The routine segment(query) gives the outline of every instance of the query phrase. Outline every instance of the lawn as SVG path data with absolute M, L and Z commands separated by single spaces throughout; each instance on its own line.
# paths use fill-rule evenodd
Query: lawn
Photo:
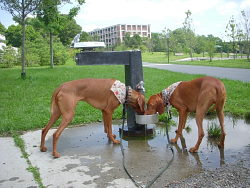
M 217 60 L 213 60 L 211 63 L 209 60 L 195 61 L 179 61 L 177 62 L 176 60 L 187 58 L 191 57 L 190 56 L 186 54 L 185 54 L 181 56 L 174 56 L 173 53 L 170 53 L 170 63 L 173 64 L 183 64 L 190 65 L 209 66 L 221 67 L 236 68 L 243 68 L 250 69 L 250 62 L 246 59 L 241 59 Z M 152 52 L 154 53 L 144 52 L 146 53 L 142 53 L 142 58 L 143 62 L 160 63 L 168 63 L 168 58 L 165 52 Z M 194 54 L 194 57 L 202 57 L 202 54 Z M 220 57 L 220 55 L 219 54 L 215 54 L 216 57 Z
M 20 68 L 4 69 L 0 69 L 0 100 L 1 98 L 0 112 L 1 116 L 0 121 L 0 135 L 6 135 L 14 131 L 24 131 L 42 128 L 48 121 L 50 113 L 50 103 L 51 95 L 55 88 L 59 86 L 61 83 L 72 80 L 91 77 L 92 78 L 113 78 L 118 79 L 124 82 L 124 66 L 70 66 L 58 66 L 53 69 L 46 67 L 27 68 L 27 80 L 20 80 Z M 227 102 L 225 107 L 225 111 L 234 115 L 242 116 L 250 112 L 250 83 L 245 83 L 238 81 L 223 80 L 227 90 Z M 147 98 L 151 95 L 160 91 L 167 86 L 174 82 L 182 80 L 189 80 L 202 76 L 178 73 L 162 70 L 148 68 L 144 68 L 144 78 Z M 98 121 L 102 120 L 101 112 L 97 110 L 85 103 L 80 102 L 77 107 L 75 116 L 72 125 L 80 124 Z M 120 119 L 123 114 L 120 106 L 115 112 L 113 116 L 114 119 Z

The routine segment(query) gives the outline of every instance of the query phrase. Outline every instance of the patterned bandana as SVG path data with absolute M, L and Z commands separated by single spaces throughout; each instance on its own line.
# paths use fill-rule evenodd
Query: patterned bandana
M 181 82 L 177 82 L 171 85 L 167 88 L 163 90 L 162 89 L 162 93 L 163 99 L 165 103 L 168 107 L 168 108 L 172 106 L 170 105 L 169 101 L 172 94 L 180 83 L 182 82 L 180 81 Z
M 121 104 L 124 104 L 125 103 L 126 93 L 126 87 L 124 83 L 122 83 L 118 80 L 116 80 L 113 84 L 110 90 L 112 91 Z

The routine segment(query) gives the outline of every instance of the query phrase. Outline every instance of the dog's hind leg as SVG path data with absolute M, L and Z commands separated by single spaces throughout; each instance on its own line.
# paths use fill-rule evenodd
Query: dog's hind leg
M 196 110 L 196 122 L 198 129 L 198 139 L 194 147 L 190 148 L 190 150 L 189 151 L 193 153 L 198 151 L 200 144 L 201 143 L 203 138 L 205 134 L 204 135 L 203 125 L 203 121 L 205 114 L 208 110 L 209 108 L 213 103 L 213 101 L 211 100 L 206 100 L 206 95 L 202 95 L 205 97 L 200 97 L 199 101 L 198 99 L 198 104 Z
M 76 106 L 76 101 L 70 96 L 64 96 L 59 102 L 58 100 L 58 105 L 62 114 L 62 120 L 58 128 L 53 135 L 53 151 L 52 155 L 56 158 L 59 158 L 60 156 L 60 155 L 57 151 L 57 146 L 58 140 L 60 136 L 63 131 L 69 124 L 72 120 L 74 115 L 74 111 Z
M 194 147 L 190 148 L 190 150 L 189 151 L 193 153 L 198 151 L 200 144 L 204 136 L 203 125 L 202 127 L 203 119 L 205 114 L 205 110 L 198 110 L 200 111 L 196 111 L 196 122 L 198 129 L 198 139 Z
M 61 115 L 61 113 L 57 105 L 54 105 L 54 108 L 49 121 L 47 125 L 42 129 L 41 140 L 40 151 L 45 152 L 47 151 L 47 148 L 45 146 L 45 138 L 49 130 L 52 126 L 59 118 Z
M 58 140 L 60 136 L 63 131 L 68 125 L 72 120 L 74 115 L 73 111 L 72 113 L 70 113 L 63 115 L 61 125 L 60 123 L 59 127 L 53 135 L 53 153 L 52 153 L 55 158 L 59 158 L 60 156 L 60 155 L 57 151 L 57 146 Z

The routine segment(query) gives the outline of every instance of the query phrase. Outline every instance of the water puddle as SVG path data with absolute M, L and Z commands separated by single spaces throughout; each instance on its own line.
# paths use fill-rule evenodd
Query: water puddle
M 225 117 L 225 126 L 226 134 L 224 150 L 220 150 L 215 141 L 207 138 L 207 130 L 208 124 L 215 123 L 219 125 L 218 120 L 209 118 L 204 119 L 203 124 L 205 135 L 199 149 L 198 153 L 193 154 L 188 152 L 189 148 L 194 146 L 197 140 L 198 134 L 195 118 L 189 117 L 187 123 L 191 130 L 189 131 L 183 130 L 183 137 L 177 143 L 173 145 L 174 151 L 174 160 L 169 168 L 157 181 L 157 187 L 164 187 L 167 183 L 177 181 L 183 178 L 188 177 L 193 174 L 198 173 L 205 169 L 217 168 L 224 164 L 234 164 L 241 160 L 250 158 L 250 125 L 241 119 L 234 119 L 230 117 Z M 89 175 L 97 175 L 101 178 L 94 180 L 98 184 L 103 184 L 103 179 L 107 182 L 115 179 L 124 178 L 128 178 L 122 166 L 122 156 L 119 145 L 112 144 L 107 138 L 102 123 L 95 123 L 80 127 L 66 129 L 60 138 L 58 145 L 58 150 L 62 156 L 67 156 L 80 159 L 81 165 L 88 165 Z M 167 138 L 165 129 L 165 125 L 162 123 L 155 126 L 155 133 L 153 137 L 147 138 L 135 138 L 123 139 L 122 143 L 124 148 L 125 158 L 125 164 L 128 170 L 138 182 L 145 186 L 161 169 L 163 169 L 168 163 L 173 155 L 167 146 Z M 117 139 L 119 139 L 119 129 L 121 126 L 121 122 L 112 122 L 119 125 L 113 125 L 113 133 L 117 135 Z M 174 138 L 177 127 L 172 126 L 169 131 L 170 138 Z M 47 144 L 49 151 L 52 151 L 52 140 L 50 137 Z M 174 122 L 178 122 L 178 118 L 173 117 Z M 103 186 L 108 186 L 108 183 Z
M 225 128 L 226 132 L 225 145 L 224 149 L 219 149 L 217 145 L 219 140 L 208 138 L 208 125 L 215 124 L 219 126 L 219 122 L 217 118 L 206 117 L 203 121 L 203 128 L 205 135 L 200 146 L 198 153 L 192 154 L 187 152 L 190 148 L 194 146 L 197 140 L 198 136 L 198 132 L 196 123 L 195 118 L 189 117 L 187 121 L 186 126 L 190 126 L 191 130 L 183 130 L 183 137 L 178 140 L 177 144 L 174 144 L 175 152 L 183 157 L 187 155 L 192 156 L 199 165 L 203 168 L 215 168 L 219 167 L 224 164 L 234 163 L 242 159 L 249 148 L 250 144 L 250 125 L 246 121 L 242 119 L 238 119 L 227 116 L 225 118 Z M 158 125 L 156 128 L 156 134 L 158 131 L 158 135 L 166 137 L 163 133 L 166 129 Z M 170 130 L 170 136 L 172 139 L 175 135 L 175 130 L 178 128 L 172 126 Z M 173 120 L 178 123 L 178 118 L 174 117 Z

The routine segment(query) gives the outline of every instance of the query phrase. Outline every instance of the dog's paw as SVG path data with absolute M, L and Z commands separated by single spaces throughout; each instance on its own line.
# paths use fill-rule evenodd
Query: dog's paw
M 53 152 L 52 154 L 54 157 L 55 158 L 60 158 L 60 154 L 57 152 Z
M 40 151 L 42 152 L 46 152 L 47 150 L 47 148 L 45 147 L 40 147 Z
M 199 150 L 194 147 L 193 147 L 189 149 L 189 152 L 193 153 L 197 153 L 198 151 Z
M 177 142 L 177 140 L 175 139 L 170 139 L 170 142 L 174 144 L 178 143 Z
M 120 141 L 118 140 L 113 140 L 113 143 L 116 144 L 120 144 Z
M 219 143 L 218 146 L 221 150 L 222 149 L 224 148 L 224 144 Z
M 118 140 L 114 140 L 113 143 L 116 144 L 120 144 L 120 141 Z

